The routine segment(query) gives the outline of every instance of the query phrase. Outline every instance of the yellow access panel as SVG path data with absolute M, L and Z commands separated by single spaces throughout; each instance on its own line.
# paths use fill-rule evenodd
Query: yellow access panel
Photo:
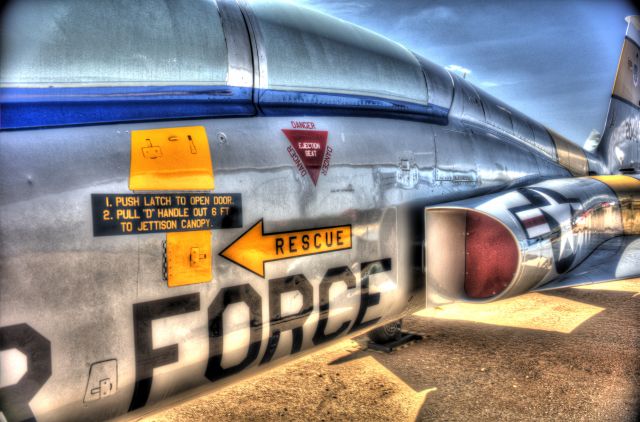
M 173 287 L 208 282 L 212 279 L 211 238 L 211 231 L 191 231 L 187 232 L 175 232 L 167 233 L 166 257 L 167 261 L 167 274 L 168 286 Z
M 204 126 L 168 128 L 146 130 L 131 131 L 131 159 L 129 185 L 130 190 L 182 190 L 214 190 L 214 179 L 207 135 Z

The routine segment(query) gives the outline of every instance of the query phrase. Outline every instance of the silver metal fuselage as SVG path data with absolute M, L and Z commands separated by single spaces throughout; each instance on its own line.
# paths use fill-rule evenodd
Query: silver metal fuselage
M 329 268 L 345 266 L 361 281 L 361 263 L 391 258 L 391 271 L 372 276 L 370 290 L 381 292 L 379 305 L 371 307 L 365 319 L 380 318 L 378 324 L 394 320 L 425 306 L 425 279 L 415 277 L 422 272 L 422 261 L 412 262 L 412 239 L 421 237 L 424 228 L 414 224 L 413 209 L 522 185 L 543 179 L 567 176 L 567 171 L 528 148 L 470 130 L 454 118 L 445 126 L 398 120 L 338 117 L 314 117 L 317 126 L 330 128 L 329 143 L 333 150 L 331 169 L 314 187 L 308 177 L 300 177 L 286 153 L 287 141 L 277 136 L 292 118 L 258 117 L 251 118 L 190 121 L 189 125 L 204 125 L 211 139 L 211 153 L 217 186 L 242 194 L 244 227 L 262 218 L 270 231 L 352 223 L 355 247 L 347 253 L 333 253 L 267 264 L 265 280 L 215 255 L 242 233 L 242 229 L 214 231 L 213 241 L 213 282 L 171 289 L 162 278 L 163 234 L 93 238 L 90 194 L 127 192 L 131 130 L 178 126 L 184 122 L 147 123 L 5 132 L 2 137 L 0 169 L 3 186 L 0 224 L 2 260 L 1 300 L 2 326 L 27 323 L 52 341 L 52 376 L 30 404 L 36 415 L 40 406 L 63 419 L 85 419 L 92 415 L 115 416 L 128 410 L 136 375 L 132 304 L 195 293 L 200 303 L 199 310 L 154 322 L 154 348 L 170 344 L 179 344 L 179 362 L 155 370 L 149 403 L 183 390 L 210 383 L 203 375 L 210 354 L 207 309 L 221 289 L 248 282 L 262 298 L 262 345 L 266 345 L 270 333 L 267 280 L 301 273 L 314 285 L 313 311 L 304 325 L 303 349 L 311 349 L 319 311 L 318 286 Z M 117 358 L 118 394 L 100 406 L 81 406 L 57 409 L 46 398 L 52 396 L 57 404 L 75 404 L 84 396 L 76 380 L 86 379 L 91 363 Z M 350 289 L 338 284 L 331 306 L 327 332 L 355 319 L 361 299 L 359 288 Z M 227 326 L 224 359 L 230 364 L 239 362 L 247 352 L 244 338 L 236 345 L 232 339 L 247 330 L 244 309 L 238 309 L 237 326 Z M 420 177 L 414 186 L 402 187 L 397 181 L 405 170 L 400 166 L 405 159 Z M 299 312 L 298 298 L 292 297 L 287 301 L 290 312 Z M 277 356 L 290 356 L 284 336 Z M 455 181 L 449 174 L 464 174 L 469 181 Z M 217 133 L 225 133 L 227 141 L 223 144 L 214 140 Z
M 424 265 L 425 207 L 513 189 L 549 179 L 572 177 L 559 162 L 555 144 L 544 128 L 475 89 L 470 83 L 423 62 L 428 69 L 430 103 L 443 105 L 449 111 L 445 121 L 431 122 L 405 118 L 330 115 L 316 111 L 277 116 L 265 115 L 115 123 L 3 131 L 0 135 L 0 327 L 26 324 L 50 342 L 50 372 L 28 405 L 38 420 L 83 420 L 112 418 L 168 398 L 184 398 L 179 393 L 209 390 L 274 365 L 343 336 L 353 336 L 426 307 L 428 282 Z M 128 193 L 132 130 L 202 125 L 208 134 L 216 191 L 242 194 L 242 228 L 213 231 L 213 281 L 170 289 L 163 276 L 164 234 L 93 237 L 91 194 Z M 263 220 L 265 231 L 272 232 L 351 224 L 354 246 L 347 250 L 267 263 L 264 279 L 217 255 L 258 220 Z M 236 4 L 220 3 L 219 8 L 229 49 L 229 85 L 266 89 L 269 66 L 259 33 L 248 35 Z M 298 171 L 287 152 L 288 142 L 282 132 L 294 121 L 312 121 L 318 129 L 328 131 L 328 146 L 332 149 L 329 171 L 315 183 Z M 254 292 L 252 305 L 235 301 L 222 309 L 220 333 L 211 329 L 224 290 L 245 285 Z M 97 363 L 116 361 L 102 368 L 117 388 L 95 401 L 87 385 L 93 382 L 90 373 Z M 274 318 L 272 288 L 282 278 L 300 276 L 309 281 L 311 296 L 299 289 L 277 294 L 280 311 Z M 153 353 L 167 353 L 165 362 L 141 370 L 141 359 L 162 359 Z M 590 171 L 601 173 L 606 169 L 596 156 L 587 156 Z M 135 318 L 156 306 L 160 316 L 141 322 Z M 216 354 L 220 369 L 242 365 L 242 371 L 216 372 L 211 359 Z M 269 361 L 262 362 L 274 337 L 277 348 Z M 242 364 L 257 341 L 258 352 L 248 363 Z M 584 255 L 604 240 L 599 238 L 582 250 Z M 318 335 L 319 319 L 328 320 Z M 615 201 L 604 193 L 602 201 Z M 323 308 L 322 294 L 329 299 Z

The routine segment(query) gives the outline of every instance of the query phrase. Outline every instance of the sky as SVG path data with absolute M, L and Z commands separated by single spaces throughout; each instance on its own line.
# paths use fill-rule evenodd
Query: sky
M 467 71 L 467 80 L 582 146 L 592 129 L 602 132 L 626 27 L 625 16 L 639 13 L 632 2 L 622 0 L 297 0 L 308 6 L 367 28 L 403 45 L 435 63 L 459 71 Z

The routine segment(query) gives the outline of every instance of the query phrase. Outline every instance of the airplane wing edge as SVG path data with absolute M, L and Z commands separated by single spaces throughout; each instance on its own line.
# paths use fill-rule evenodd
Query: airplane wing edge
M 570 287 L 636 278 L 640 276 L 640 268 L 637 264 L 640 260 L 640 236 L 618 236 L 607 241 L 594 250 L 592 254 L 576 267 L 560 277 L 535 289 L 535 291 L 547 291 Z

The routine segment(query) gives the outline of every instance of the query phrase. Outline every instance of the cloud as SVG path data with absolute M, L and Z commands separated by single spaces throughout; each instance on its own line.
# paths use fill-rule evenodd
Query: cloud
M 422 32 L 418 28 L 427 28 L 431 27 L 435 24 L 451 24 L 459 18 L 452 8 L 444 6 L 429 7 L 419 6 L 411 10 L 407 10 L 397 13 L 394 26 L 397 31 L 405 30 L 408 32 L 415 32 L 417 28 L 418 32 Z
M 296 0 L 295 2 L 305 6 L 310 7 L 323 12 L 340 18 L 349 20 L 348 16 L 355 17 L 364 15 L 371 7 L 369 4 L 358 1 L 349 1 L 345 0 L 341 1 L 325 0 Z
M 428 11 L 429 16 L 433 19 L 450 21 L 450 19 L 456 17 L 456 13 L 452 8 L 444 6 L 438 6 Z
M 472 71 L 471 70 L 459 65 L 453 64 L 451 64 L 447 66 L 446 65 L 445 69 L 457 73 L 461 76 L 465 76 L 472 73 Z

